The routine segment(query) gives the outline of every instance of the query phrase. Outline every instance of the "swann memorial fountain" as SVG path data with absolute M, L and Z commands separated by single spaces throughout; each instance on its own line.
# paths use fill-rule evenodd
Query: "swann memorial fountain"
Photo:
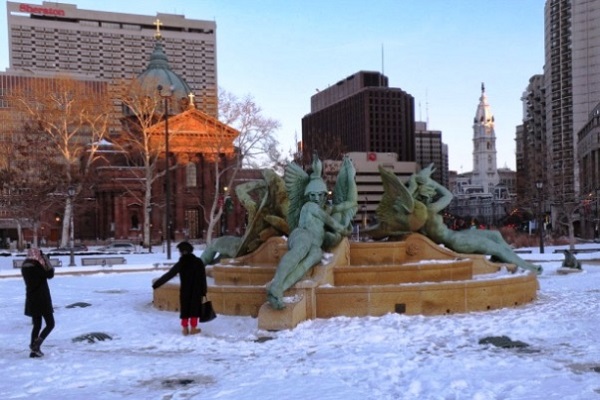
M 357 194 L 352 163 L 345 157 L 338 174 L 331 204 L 326 203 L 327 189 L 321 175 L 321 162 L 315 154 L 309 174 L 293 163 L 287 165 L 283 179 L 270 171 L 265 171 L 263 180 L 240 185 L 236 191 L 239 199 L 249 212 L 249 224 L 243 237 L 221 237 L 207 247 L 201 256 L 214 283 L 209 285 L 208 296 L 219 314 L 257 317 L 259 329 L 279 330 L 292 328 L 304 320 L 340 316 L 378 316 L 390 313 L 437 315 L 491 310 L 522 305 L 534 301 L 539 287 L 537 276 L 541 268 L 525 261 L 515 254 L 497 231 L 476 230 L 454 231 L 446 227 L 440 214 L 453 197 L 450 192 L 430 177 L 433 170 L 431 166 L 415 173 L 405 185 L 392 172 L 380 167 L 384 192 L 377 210 L 377 225 L 369 227 L 366 233 L 371 239 L 365 242 L 350 241 L 351 224 L 357 209 Z M 178 311 L 178 283 L 169 283 L 154 291 L 154 306 L 160 309 Z

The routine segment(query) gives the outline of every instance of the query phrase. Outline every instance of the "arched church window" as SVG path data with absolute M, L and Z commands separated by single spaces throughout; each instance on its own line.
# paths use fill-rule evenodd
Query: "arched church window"
M 186 187 L 196 187 L 197 185 L 197 166 L 195 163 L 191 162 L 187 164 L 186 169 Z

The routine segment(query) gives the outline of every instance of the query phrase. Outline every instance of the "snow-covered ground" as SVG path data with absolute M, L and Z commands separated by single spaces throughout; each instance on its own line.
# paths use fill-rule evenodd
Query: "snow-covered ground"
M 152 307 L 151 281 L 165 271 L 161 264 L 167 261 L 164 253 L 126 255 L 128 273 L 109 273 L 109 267 L 68 267 L 69 257 L 61 257 L 64 265 L 50 283 L 55 309 L 56 327 L 42 348 L 47 356 L 30 360 L 28 346 L 31 321 L 23 315 L 24 286 L 18 269 L 12 269 L 12 257 L 0 257 L 0 371 L 0 399 L 34 398 L 55 399 L 321 399 L 448 399 L 516 399 L 573 400 L 600 399 L 600 260 L 600 253 L 582 254 L 583 272 L 565 275 L 556 274 L 562 259 L 548 247 L 543 255 L 534 250 L 524 257 L 543 264 L 538 300 L 523 307 L 487 312 L 431 317 L 390 314 L 378 317 L 320 319 L 306 322 L 289 331 L 269 332 L 259 330 L 255 318 L 220 315 L 216 320 L 202 325 L 201 335 L 183 337 L 180 332 L 178 313 L 161 311 Z M 507 349 L 478 343 L 482 338 L 501 335 L 526 343 L 529 347 Z M 110 335 L 113 340 L 73 342 L 75 337 L 98 332 Z M 90 303 L 89 307 L 69 307 L 77 303 Z M 91 274 L 73 274 L 84 271 Z

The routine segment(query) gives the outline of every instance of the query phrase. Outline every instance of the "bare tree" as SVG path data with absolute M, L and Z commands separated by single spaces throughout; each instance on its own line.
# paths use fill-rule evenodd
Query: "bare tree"
M 126 169 L 126 173 L 130 173 L 132 178 L 139 178 L 140 186 L 133 187 L 129 184 L 122 187 L 132 196 L 138 196 L 136 189 L 141 189 L 142 196 L 139 200 L 143 205 L 143 241 L 145 246 L 151 249 L 151 210 L 158 205 L 152 203 L 152 190 L 154 182 L 164 175 L 164 171 L 159 171 L 158 165 L 163 156 L 167 157 L 165 153 L 164 139 L 164 132 L 152 128 L 165 113 L 164 102 L 156 90 L 149 92 L 147 87 L 158 87 L 147 82 L 142 86 L 137 79 L 121 82 L 112 87 L 112 96 L 115 101 L 123 105 L 124 112 L 126 116 L 122 121 L 122 130 L 119 136 L 115 140 L 115 144 L 128 159 L 130 167 L 139 167 Z
M 271 152 L 269 153 L 268 157 L 270 161 L 271 167 L 277 174 L 282 175 L 284 174 L 285 168 L 290 162 L 294 162 L 299 165 L 304 165 L 301 144 L 296 131 L 294 135 L 293 147 L 288 149 L 286 154 L 282 153 L 276 148 Z M 311 160 L 309 158 L 308 163 L 310 164 Z
M 307 147 L 302 149 L 303 150 L 301 155 L 302 159 L 302 165 L 311 165 L 312 155 L 316 150 L 320 159 L 325 160 L 342 160 L 344 155 L 347 151 L 346 146 L 344 145 L 339 137 L 332 138 L 327 135 L 320 136 L 318 135 L 311 139 L 313 146 L 310 148 Z
M 276 149 L 278 144 L 274 136 L 276 131 L 280 126 L 280 122 L 262 115 L 262 109 L 257 105 L 252 96 L 248 95 L 240 99 L 231 93 L 220 88 L 219 97 L 219 121 L 225 125 L 236 129 L 239 133 L 233 143 L 235 147 L 235 153 L 231 153 L 231 139 L 226 135 L 220 135 L 221 140 L 215 140 L 212 146 L 212 153 L 216 155 L 211 160 L 214 171 L 214 196 L 208 208 L 208 216 L 205 212 L 208 223 L 206 242 L 211 243 L 214 229 L 223 214 L 225 203 L 221 188 L 226 187 L 231 188 L 238 172 L 243 167 L 259 167 L 280 156 Z M 230 163 L 224 163 L 224 155 L 230 154 Z
M 1 151 L 5 161 L 0 168 L 0 175 L 2 199 L 3 206 L 10 210 L 10 215 L 17 224 L 18 242 L 18 249 L 24 249 L 23 226 L 32 226 L 34 246 L 38 244 L 38 229 L 43 213 L 56 205 L 56 199 L 51 194 L 55 192 L 60 183 L 53 150 L 44 139 L 31 126 L 26 125 L 19 135 L 11 135 L 11 140 L 2 141 Z
M 563 198 L 557 198 L 558 201 L 553 204 L 554 208 L 557 212 L 555 221 L 559 226 L 561 228 L 566 229 L 569 242 L 569 246 L 570 250 L 575 249 L 575 224 L 577 221 L 582 219 L 580 214 L 583 209 L 583 203 L 575 201 L 576 200 L 569 201 Z
M 51 79 L 32 80 L 25 86 L 19 88 L 9 99 L 21 118 L 28 120 L 30 125 L 39 136 L 52 150 L 53 161 L 58 167 L 56 171 L 62 187 L 56 187 L 56 194 L 62 194 L 65 207 L 62 229 L 61 246 L 67 246 L 70 229 L 69 222 L 73 212 L 73 203 L 77 196 L 84 188 L 84 183 L 97 156 L 97 151 L 101 141 L 108 131 L 111 120 L 112 104 L 109 100 L 105 83 L 80 81 L 68 76 L 57 76 Z M 68 188 L 73 188 L 75 196 L 66 195 Z

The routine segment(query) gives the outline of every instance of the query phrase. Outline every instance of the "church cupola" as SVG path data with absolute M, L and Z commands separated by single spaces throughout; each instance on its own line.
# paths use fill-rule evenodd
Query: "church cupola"
M 170 114 L 177 114 L 186 110 L 190 101 L 193 97 L 192 91 L 189 85 L 181 77 L 171 70 L 169 65 L 167 56 L 164 51 L 160 29 L 161 22 L 158 20 L 154 23 L 157 27 L 157 31 L 155 35 L 155 45 L 148 64 L 146 68 L 137 78 L 139 84 L 144 92 L 149 94 L 158 93 L 158 86 L 162 87 L 163 92 L 171 91 L 173 100 L 171 103 Z

